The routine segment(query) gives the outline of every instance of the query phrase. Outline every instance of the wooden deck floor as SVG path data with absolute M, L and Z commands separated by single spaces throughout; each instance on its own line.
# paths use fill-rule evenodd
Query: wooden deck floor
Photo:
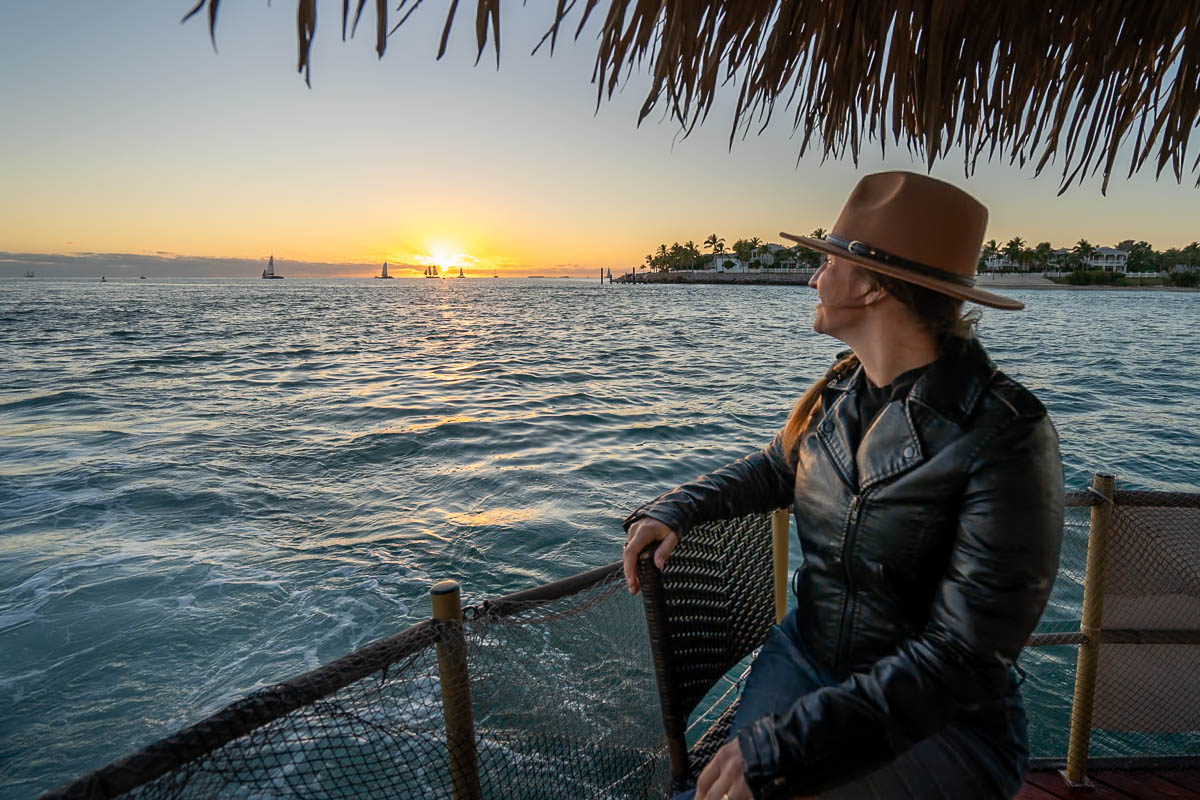
M 1068 788 L 1061 776 L 1055 771 L 1031 771 L 1022 790 L 1015 800 L 1200 800 L 1200 770 L 1104 770 L 1090 771 L 1088 776 L 1096 786 L 1094 790 L 1075 790 Z

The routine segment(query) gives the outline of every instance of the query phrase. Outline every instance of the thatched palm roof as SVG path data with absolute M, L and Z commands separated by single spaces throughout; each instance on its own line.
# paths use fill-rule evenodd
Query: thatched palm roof
M 609 0 L 600 31 L 594 75 L 599 101 L 614 94 L 628 70 L 646 64 L 653 80 L 638 121 L 660 107 L 688 130 L 706 118 L 719 86 L 734 84 L 738 98 L 731 137 L 767 123 L 778 104 L 791 111 L 803 153 L 816 142 L 825 156 L 857 158 L 865 142 L 902 144 L 931 165 L 957 144 L 963 147 L 968 176 L 980 155 L 1034 163 L 1038 173 L 1050 163 L 1060 163 L 1062 188 L 1099 171 L 1106 189 L 1121 144 L 1132 145 L 1129 175 L 1151 162 L 1157 174 L 1168 168 L 1177 178 L 1200 167 L 1200 158 L 1186 166 L 1188 136 L 1200 121 L 1200 3 L 1195 0 L 987 0 Z M 382 58 L 389 37 L 421 4 L 421 0 L 374 1 L 376 48 Z M 545 41 L 553 48 L 561 26 L 571 24 L 577 38 L 601 0 L 557 0 Z M 476 0 L 475 33 L 480 57 L 491 40 L 498 60 L 500 0 Z M 299 68 L 308 76 L 317 0 L 298 0 Z M 367 0 L 343 0 L 342 36 L 356 28 Z M 187 16 L 206 10 L 214 37 L 219 0 L 200 0 Z M 442 57 L 460 0 L 451 0 L 438 52 Z

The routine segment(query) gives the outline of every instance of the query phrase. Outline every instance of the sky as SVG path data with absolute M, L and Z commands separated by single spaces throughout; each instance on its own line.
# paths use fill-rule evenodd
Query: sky
M 97 4 L 53 0 L 5 0 L 0 15 L 0 277 L 37 265 L 40 274 L 91 275 L 118 269 L 155 275 L 256 276 L 272 253 L 282 274 L 339 277 L 371 275 L 387 260 L 394 275 L 417 275 L 430 262 L 474 275 L 572 274 L 591 277 L 603 268 L 625 272 L 663 243 L 744 238 L 780 241 L 779 232 L 829 228 L 858 177 L 882 169 L 925 169 L 902 149 L 868 150 L 856 165 L 800 152 L 785 111 L 762 133 L 728 143 L 736 88 L 723 91 L 704 125 L 682 140 L 674 122 L 653 117 L 636 124 L 648 84 L 644 73 L 633 73 L 618 96 L 598 106 L 591 78 L 597 25 L 592 22 L 577 42 L 562 36 L 554 53 L 529 54 L 551 20 L 553 4 L 543 0 L 504 7 L 500 69 L 490 49 L 475 66 L 474 3 L 463 2 L 445 58 L 434 60 L 446 4 L 426 4 L 391 37 L 385 58 L 377 60 L 369 8 L 356 38 L 340 41 L 340 2 L 319 0 L 310 89 L 296 71 L 295 2 L 284 0 L 222 3 L 213 51 L 204 15 L 179 23 L 195 0 L 124 0 Z M 1200 239 L 1200 190 L 1149 169 L 1131 179 L 1115 176 L 1103 197 L 1098 177 L 1059 196 L 1058 173 L 994 162 L 965 179 L 957 150 L 931 172 L 968 190 L 990 208 L 989 238 L 1068 246 L 1083 238 L 1098 246 L 1142 238 L 1161 250 Z

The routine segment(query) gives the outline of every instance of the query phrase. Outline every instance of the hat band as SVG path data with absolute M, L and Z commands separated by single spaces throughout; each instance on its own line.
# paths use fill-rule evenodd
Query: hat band
M 973 288 L 975 284 L 974 279 L 907 259 L 879 249 L 856 240 L 851 240 L 832 234 L 826 234 L 823 239 L 856 255 L 866 257 L 888 265 L 898 267 L 925 276 Z

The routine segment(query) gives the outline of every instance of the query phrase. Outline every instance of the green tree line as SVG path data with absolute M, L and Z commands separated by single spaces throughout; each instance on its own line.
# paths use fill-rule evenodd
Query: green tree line
M 823 254 L 798 244 L 771 252 L 759 237 L 737 239 L 728 247 L 724 238 L 713 232 L 699 246 L 692 240 L 682 243 L 660 244 L 654 252 L 646 255 L 641 268 L 657 272 L 713 269 L 720 271 L 733 266 L 732 256 L 754 268 L 779 267 L 786 261 L 801 269 L 816 269 L 824 258 Z M 1087 259 L 1096 254 L 1098 247 L 1081 238 L 1057 264 L 1051 264 L 1055 249 L 1046 240 L 1031 246 L 1021 236 L 1015 236 L 1002 246 L 994 239 L 984 244 L 979 261 L 979 271 L 988 271 L 987 261 L 990 257 L 1004 255 L 1019 271 L 1040 272 L 1054 269 L 1064 271 L 1088 271 Z M 1194 241 L 1182 248 L 1170 248 L 1159 252 L 1147 241 L 1126 239 L 1113 246 L 1127 252 L 1127 271 L 1132 272 L 1170 272 L 1178 265 L 1200 265 L 1200 242 Z M 822 238 L 827 232 L 819 227 L 810 234 L 813 238 Z
M 987 242 L 982 250 L 979 266 L 980 271 L 987 271 L 986 260 L 994 256 L 1004 256 L 1021 271 L 1047 271 L 1053 266 L 1062 271 L 1088 270 L 1087 259 L 1095 254 L 1098 248 L 1085 239 L 1080 239 L 1058 264 L 1051 265 L 1054 248 L 1047 242 L 1041 242 L 1031 248 L 1022 237 L 1015 236 L 1002 246 L 994 239 Z M 1131 272 L 1169 272 L 1177 265 L 1200 265 L 1200 243 L 1194 241 L 1185 247 L 1156 251 L 1149 242 L 1126 239 L 1112 247 L 1128 252 L 1127 270 Z
M 703 243 L 704 252 L 692 240 L 682 243 L 676 242 L 669 246 L 662 242 L 653 253 L 646 254 L 642 268 L 658 272 L 715 269 L 720 271 L 732 265 L 733 256 L 748 264 L 753 268 L 777 266 L 786 261 L 794 261 L 797 268 L 816 269 L 823 258 L 822 254 L 798 244 L 771 252 L 759 237 L 737 239 L 728 247 L 724 238 L 712 232 Z M 818 228 L 811 235 L 815 238 L 824 237 L 826 230 Z

